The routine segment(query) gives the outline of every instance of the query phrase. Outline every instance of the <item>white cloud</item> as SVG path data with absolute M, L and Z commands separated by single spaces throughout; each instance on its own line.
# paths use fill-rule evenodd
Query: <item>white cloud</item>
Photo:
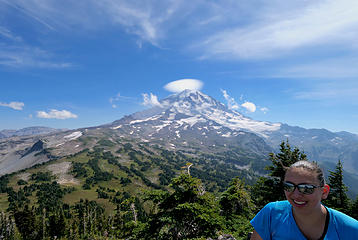
M 113 97 L 112 96 L 109 100 L 110 103 L 113 103 L 115 101 L 119 101 L 121 97 L 120 93 L 117 93 L 117 95 Z
M 157 96 L 152 94 L 151 92 L 149 96 L 147 93 L 143 93 L 145 94 L 142 94 L 143 98 L 143 103 L 142 103 L 143 105 L 156 106 L 161 106 L 160 102 L 158 100 Z
M 351 102 L 353 104 L 358 104 L 358 84 L 350 84 L 342 85 L 338 82 L 336 83 L 331 83 L 319 84 L 310 88 L 310 89 L 294 93 L 293 96 L 297 99 L 309 100 L 324 101 L 330 100 L 337 103 L 343 101 Z
M 16 36 L 8 29 L 2 26 L 0 26 L 0 36 L 2 36 L 8 39 L 9 40 L 13 41 L 18 42 L 22 41 L 22 38 L 18 36 Z
M 358 66 L 358 57 L 336 57 L 332 58 L 307 62 L 303 64 L 297 64 L 293 66 L 286 66 L 276 72 L 274 77 L 305 78 L 310 78 L 310 81 L 312 78 L 319 79 L 340 78 L 338 79 L 347 78 L 354 78 L 358 77 L 358 68 L 355 66 Z
M 165 89 L 171 92 L 181 92 L 185 90 L 201 90 L 201 89 L 203 86 L 203 82 L 199 80 L 195 79 L 181 79 L 169 83 L 164 86 Z
M 226 90 L 222 90 L 221 88 L 221 92 L 222 92 L 224 97 L 227 101 L 227 105 L 229 109 L 235 110 L 239 109 L 239 105 L 238 104 L 235 100 L 235 99 L 229 96 Z
M 64 119 L 75 118 L 79 117 L 77 115 L 70 112 L 71 111 L 64 110 L 60 111 L 55 109 L 53 109 L 48 112 L 43 111 L 39 111 L 37 112 L 37 116 L 38 118 L 55 119 Z
M 29 67 L 34 68 L 45 68 L 56 69 L 73 67 L 73 63 L 64 62 L 56 58 L 58 58 L 52 50 L 45 50 L 45 48 L 41 46 L 36 46 L 26 41 L 27 37 L 23 37 L 26 33 L 20 31 L 16 28 L 11 29 L 0 25 L 0 37 L 4 38 L 7 41 L 1 41 L 0 48 L 0 65 L 15 68 Z M 47 35 L 49 30 L 55 30 L 55 28 L 51 26 L 51 21 L 60 23 L 54 13 L 53 9 L 47 1 L 16 1 L 18 0 L 11 1 L 3 0 L 0 4 L 1 14 L 5 16 L 10 15 L 14 18 L 19 18 L 19 21 L 25 21 L 30 25 L 38 25 L 39 22 L 41 26 L 47 27 L 45 31 Z M 37 31 L 35 35 L 40 39 Z M 10 12 L 6 10 L 11 9 Z
M 16 102 L 4 103 L 0 102 L 0 106 L 9 107 L 15 110 L 23 110 L 24 104 L 23 102 Z
M 57 62 L 53 60 L 53 56 L 48 52 L 43 50 L 36 47 L 29 47 L 22 44 L 10 45 L 0 45 L 0 65 L 17 68 L 22 67 L 48 68 L 56 69 L 67 68 L 73 67 L 73 64 L 65 62 Z
M 244 102 L 244 103 L 240 105 L 243 107 L 247 110 L 251 112 L 255 112 L 256 110 L 256 105 L 254 103 L 250 102 L 246 102 L 248 101 Z
M 270 110 L 266 107 L 261 107 L 260 110 L 265 114 Z
M 129 101 L 133 101 L 134 99 L 135 98 L 124 96 L 123 97 L 120 93 L 116 93 L 118 94 L 113 97 L 109 98 L 109 101 L 112 107 L 113 108 L 117 108 L 118 106 L 117 107 L 117 102 L 121 101 L 122 100 Z
M 288 1 L 280 0 L 267 1 L 263 0 L 255 0 L 247 2 L 240 1 L 224 0 L 219 3 L 211 1 L 192 0 L 188 5 L 186 1 L 149 0 L 142 2 L 127 0 L 104 0 L 100 1 L 88 0 L 85 5 L 82 1 L 63 0 L 59 3 L 55 1 L 37 0 L 3 0 L 4 4 L 16 10 L 31 24 L 45 28 L 45 33 L 56 31 L 62 34 L 70 33 L 74 30 L 79 31 L 95 31 L 104 29 L 112 31 L 124 31 L 137 37 L 135 41 L 140 48 L 145 42 L 168 49 L 190 49 L 190 53 L 198 54 L 206 58 L 241 59 L 249 59 L 275 57 L 281 56 L 295 50 L 301 50 L 305 47 L 318 48 L 329 47 L 334 50 L 337 45 L 340 49 L 348 50 L 357 49 L 358 0 L 320 0 L 312 1 L 292 0 Z M 13 45 L 6 45 L 0 54 L 0 64 L 10 66 L 21 66 L 59 68 L 72 67 L 71 63 L 53 60 L 56 56 L 47 59 L 32 53 L 36 47 L 27 46 L 29 54 L 21 55 L 23 49 L 7 51 Z M 0 34 L 9 40 L 24 39 L 13 29 L 9 29 L 0 26 Z
M 151 7 L 145 4 L 141 5 L 133 4 L 133 2 L 127 1 L 96 1 L 96 5 L 98 5 L 102 10 L 106 12 L 113 22 L 118 23 L 124 26 L 129 32 L 139 36 L 142 39 L 151 43 L 156 46 L 157 42 L 157 38 L 159 38 L 159 31 L 157 26 L 160 22 L 160 18 L 156 18 L 152 15 L 153 14 Z M 138 44 L 141 45 L 141 43 Z
M 228 108 L 233 110 L 237 110 L 241 107 L 242 107 L 248 111 L 251 112 L 255 112 L 256 110 L 256 106 L 254 103 L 246 101 L 244 103 L 240 104 L 238 104 L 235 100 L 235 99 L 230 96 L 229 95 L 226 90 L 221 90 L 222 93 L 227 102 L 227 106 Z M 243 101 L 243 95 L 240 96 L 240 101 Z M 267 108 L 264 108 L 264 110 L 260 109 L 263 111 L 267 109 L 268 110 Z
M 174 1 L 160 0 L 139 2 L 128 0 L 104 0 L 100 1 L 92 0 L 88 0 L 84 5 L 84 1 L 77 1 L 63 0 L 60 5 L 57 1 L 37 0 L 29 0 L 25 1 L 19 0 L 12 0 L 10 1 L 4 1 L 6 5 L 15 9 L 28 18 L 31 23 L 44 26 L 46 30 L 57 31 L 72 31 L 73 29 L 82 30 L 95 30 L 102 29 L 109 26 L 114 27 L 120 26 L 129 33 L 138 36 L 141 41 L 149 42 L 154 45 L 158 45 L 158 39 L 165 35 L 169 21 L 173 19 L 173 15 L 183 17 L 185 11 L 181 10 L 181 14 L 177 14 L 181 8 L 189 9 L 184 1 Z
M 202 44 L 197 44 L 205 47 L 205 52 L 204 57 L 217 56 L 215 57 L 248 58 L 276 57 L 287 52 L 301 47 L 332 44 L 338 44 L 341 46 L 346 41 L 346 47 L 351 47 L 356 44 L 356 40 L 358 32 L 357 26 L 358 22 L 358 1 L 354 0 L 343 0 L 339 1 L 331 0 L 322 0 L 320 1 L 314 1 L 303 8 L 299 8 L 286 14 L 281 14 L 282 17 L 270 17 L 261 22 L 254 22 L 250 25 L 246 27 L 243 26 L 224 30 L 210 37 Z
M 117 105 L 114 103 L 117 101 L 119 101 L 121 96 L 119 92 L 115 97 L 111 97 L 109 100 L 110 104 L 111 102 L 112 108 L 117 108 Z

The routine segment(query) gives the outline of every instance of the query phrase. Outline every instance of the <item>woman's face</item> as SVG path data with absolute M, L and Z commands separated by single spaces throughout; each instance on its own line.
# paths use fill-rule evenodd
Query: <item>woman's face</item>
M 296 211 L 305 212 L 310 213 L 315 210 L 321 209 L 321 200 L 326 198 L 328 194 L 328 186 L 324 186 L 326 187 L 321 187 L 315 188 L 312 194 L 304 194 L 298 191 L 297 186 L 293 192 L 285 191 L 285 195 L 288 201 L 289 201 Z M 285 181 L 292 183 L 296 185 L 301 184 L 311 184 L 317 186 L 321 185 L 320 184 L 317 178 L 317 173 L 312 172 L 307 170 L 303 168 L 290 168 L 286 173 L 285 177 Z

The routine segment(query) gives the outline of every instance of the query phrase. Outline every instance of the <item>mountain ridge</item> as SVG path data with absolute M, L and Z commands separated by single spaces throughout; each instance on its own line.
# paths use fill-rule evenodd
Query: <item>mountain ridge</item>
M 42 157 L 41 162 L 47 161 L 43 159 L 64 157 L 81 151 L 87 148 L 91 149 L 96 147 L 99 143 L 105 143 L 111 145 L 130 139 L 135 142 L 148 144 L 152 146 L 158 145 L 172 151 L 189 151 L 195 153 L 203 153 L 226 156 L 230 151 L 231 156 L 226 158 L 235 163 L 238 168 L 250 168 L 254 171 L 260 171 L 266 163 L 268 153 L 277 151 L 281 142 L 288 140 L 291 145 L 300 148 L 308 155 L 308 159 L 320 162 L 336 163 L 340 158 L 343 162 L 345 170 L 353 174 L 358 171 L 358 136 L 347 132 L 334 133 L 324 129 L 305 129 L 297 126 L 293 127 L 283 123 L 273 123 L 254 120 L 243 115 L 237 111 L 231 110 L 222 103 L 211 97 L 199 91 L 190 91 L 186 90 L 163 99 L 157 105 L 143 111 L 134 113 L 107 124 L 86 128 L 74 129 L 34 136 L 17 136 L 6 139 L 0 139 L 0 169 L 10 169 L 14 171 L 21 170 L 25 166 L 30 167 L 39 162 L 37 158 Z M 41 151 L 33 151 L 27 156 L 21 160 L 21 155 L 32 148 L 35 143 L 40 140 L 43 142 L 43 148 L 47 153 L 42 155 Z M 20 167 L 13 166 L 18 161 Z M 9 173 L 2 170 L 0 174 Z M 20 163 L 26 159 L 26 164 Z
M 17 136 L 21 136 L 36 135 L 45 134 L 60 131 L 67 130 L 65 129 L 59 129 L 41 126 L 30 126 L 32 127 L 28 127 L 16 130 L 14 129 L 4 129 L 0 131 L 0 139 L 5 138 L 13 137 Z

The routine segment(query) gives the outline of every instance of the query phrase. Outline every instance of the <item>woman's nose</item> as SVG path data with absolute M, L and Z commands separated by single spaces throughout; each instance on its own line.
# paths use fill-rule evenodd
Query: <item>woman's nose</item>
M 297 186 L 292 193 L 294 195 L 301 195 L 299 196 L 304 195 L 298 190 Z

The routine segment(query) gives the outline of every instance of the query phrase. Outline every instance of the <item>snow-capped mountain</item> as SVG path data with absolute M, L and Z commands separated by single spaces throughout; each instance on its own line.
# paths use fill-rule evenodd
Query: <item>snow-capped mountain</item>
M 230 110 L 223 104 L 211 97 L 204 94 L 199 91 L 194 91 L 186 90 L 182 92 L 171 96 L 162 100 L 157 106 L 145 111 L 133 114 L 112 124 L 112 128 L 116 129 L 120 128 L 122 124 L 130 125 L 134 127 L 139 124 L 146 125 L 150 124 L 152 129 L 149 130 L 155 134 L 165 130 L 174 131 L 180 128 L 188 129 L 198 124 L 203 125 L 207 125 L 215 132 L 223 137 L 234 136 L 244 132 L 250 132 L 266 138 L 273 132 L 279 130 L 281 125 L 280 123 L 271 123 L 254 120 L 244 116 L 238 112 Z M 204 128 L 203 133 L 208 130 Z
M 150 142 L 162 140 L 172 149 L 188 146 L 196 146 L 208 150 L 215 147 L 228 145 L 241 147 L 261 155 L 265 155 L 273 149 L 267 145 L 262 137 L 267 137 L 267 134 L 280 128 L 280 124 L 274 124 L 263 122 L 253 120 L 242 115 L 238 112 L 229 110 L 225 105 L 199 91 L 193 91 L 187 90 L 182 92 L 168 97 L 160 101 L 158 105 L 150 109 L 130 115 L 112 123 L 110 127 L 112 130 L 120 132 L 123 136 L 128 135 L 140 139 L 145 142 Z
M 271 149 L 277 149 L 279 145 L 282 141 L 288 140 L 292 146 L 296 146 L 305 151 L 309 159 L 321 162 L 325 161 L 335 163 L 341 158 L 347 171 L 354 173 L 358 170 L 358 136 L 345 132 L 334 133 L 324 129 L 306 129 L 298 127 L 293 127 L 286 124 L 265 122 L 254 120 L 245 116 L 238 112 L 228 109 L 225 105 L 211 97 L 199 91 L 192 91 L 188 90 L 172 95 L 160 101 L 158 105 L 142 112 L 135 113 L 111 124 L 111 129 L 119 131 L 124 135 L 129 135 L 135 137 L 140 138 L 144 141 L 151 142 L 159 139 L 164 140 L 174 149 L 180 141 L 185 144 L 189 141 L 197 143 L 198 145 L 215 147 L 219 144 L 229 144 L 236 145 L 247 148 L 250 146 L 255 152 L 261 151 L 265 153 Z M 252 140 L 256 144 L 250 144 Z

